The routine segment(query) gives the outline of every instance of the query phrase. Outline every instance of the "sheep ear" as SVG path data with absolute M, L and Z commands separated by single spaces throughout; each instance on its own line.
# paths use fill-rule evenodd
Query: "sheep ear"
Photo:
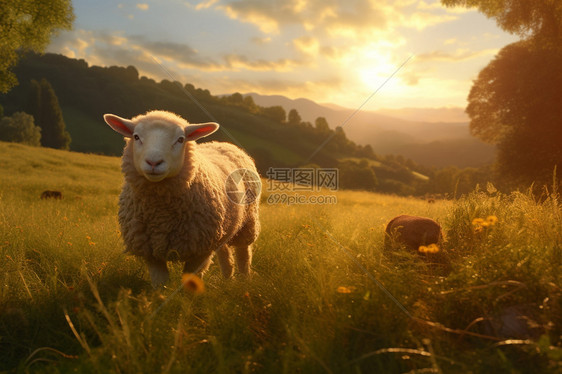
M 190 141 L 194 141 L 198 139 L 209 135 L 213 133 L 218 130 L 219 126 L 216 122 L 209 122 L 208 123 L 196 124 L 191 124 L 185 127 L 185 131 L 186 139 Z
M 131 138 L 134 130 L 135 124 L 131 121 L 112 114 L 104 114 L 104 119 L 107 124 L 115 131 L 119 133 L 128 138 Z

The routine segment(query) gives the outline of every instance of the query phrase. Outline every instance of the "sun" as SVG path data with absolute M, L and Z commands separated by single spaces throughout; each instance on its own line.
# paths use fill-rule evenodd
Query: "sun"
M 380 55 L 378 56 L 370 56 L 362 61 L 357 70 L 358 79 L 363 86 L 370 91 L 374 91 L 384 84 L 385 91 L 391 91 L 395 92 L 400 86 L 399 79 L 392 78 L 388 82 L 384 83 L 395 72 L 399 65 L 393 63 L 388 56 Z

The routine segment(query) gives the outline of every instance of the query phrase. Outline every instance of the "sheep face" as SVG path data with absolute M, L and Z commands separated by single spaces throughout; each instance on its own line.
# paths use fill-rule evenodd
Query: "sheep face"
M 183 165 L 185 146 L 185 134 L 184 129 L 179 126 L 173 124 L 162 122 L 141 122 L 135 128 L 132 136 L 133 148 L 134 164 L 138 172 L 151 182 L 158 182 L 168 177 L 172 177 L 178 174 Z
M 189 124 L 180 117 L 172 113 L 161 111 L 154 111 L 129 120 L 110 114 L 104 115 L 105 122 L 116 131 L 133 141 L 133 159 L 136 170 L 149 181 L 156 182 L 175 176 L 181 171 L 185 158 L 185 148 L 186 141 L 192 141 L 211 134 L 219 128 L 217 123 Z

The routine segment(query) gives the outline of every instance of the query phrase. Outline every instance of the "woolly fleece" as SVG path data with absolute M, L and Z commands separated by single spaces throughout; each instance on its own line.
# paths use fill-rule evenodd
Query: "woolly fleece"
M 225 182 L 229 174 L 237 169 L 243 168 L 248 169 L 258 174 L 252 159 L 240 149 L 230 143 L 216 142 L 200 144 L 188 140 L 185 145 L 184 164 L 178 175 L 156 182 L 151 182 L 137 172 L 133 160 L 134 141 L 128 138 L 122 160 L 122 171 L 125 177 L 125 182 L 119 200 L 119 221 L 127 252 L 144 258 L 148 261 L 186 261 L 186 269 L 195 269 L 209 260 L 215 250 L 219 249 L 223 244 L 244 247 L 251 245 L 256 239 L 260 231 L 258 199 L 251 204 L 239 205 L 229 200 L 225 192 Z M 169 121 L 186 125 L 185 121 L 171 113 L 159 111 L 136 117 L 131 121 Z

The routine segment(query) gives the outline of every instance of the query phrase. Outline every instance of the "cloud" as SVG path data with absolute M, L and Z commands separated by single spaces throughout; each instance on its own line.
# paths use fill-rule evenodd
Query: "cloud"
M 54 39 L 49 47 L 49 51 L 63 54 L 75 58 L 83 58 L 93 63 L 105 66 L 113 64 L 126 66 L 147 63 L 157 64 L 155 61 L 163 61 L 168 65 L 174 66 L 179 69 L 187 70 L 192 69 L 201 72 L 221 72 L 264 71 L 287 72 L 299 67 L 305 66 L 310 63 L 303 59 L 294 59 L 288 58 L 268 59 L 234 53 L 225 52 L 216 56 L 204 56 L 188 44 L 154 40 L 140 35 L 110 34 L 104 31 L 89 31 L 80 29 L 69 32 L 62 33 Z
M 426 53 L 416 55 L 416 61 L 439 61 L 454 62 L 463 61 L 475 58 L 486 55 L 494 55 L 500 50 L 496 48 L 491 48 L 478 51 L 471 51 L 467 49 L 458 49 L 453 53 L 446 52 L 439 50 L 437 50 Z
M 386 27 L 389 16 L 395 11 L 383 2 L 371 2 L 359 0 L 340 0 L 328 1 L 314 0 L 310 1 L 298 0 L 276 0 L 266 1 L 244 0 L 236 1 L 223 1 L 215 5 L 216 9 L 223 11 L 229 18 L 256 25 L 261 31 L 267 34 L 278 34 L 283 26 L 300 25 L 309 31 L 313 30 L 323 34 L 353 31 L 355 33 L 366 28 L 371 29 L 382 29 Z
M 400 75 L 400 79 L 405 82 L 407 86 L 413 86 L 418 85 L 419 82 L 421 77 L 420 74 L 414 72 L 408 71 L 410 72 L 404 72 Z
M 263 59 L 251 59 L 244 55 L 230 54 L 223 57 L 225 63 L 223 67 L 229 70 L 233 70 L 237 71 L 239 70 L 262 71 L 272 71 L 279 72 L 290 71 L 297 66 L 302 66 L 304 62 L 296 60 L 283 58 L 271 61 Z
M 205 70 L 207 69 L 214 70 L 219 68 L 219 63 L 210 58 L 201 56 L 195 49 L 186 44 L 172 42 L 154 41 L 139 35 L 127 37 L 128 43 L 124 47 L 138 50 L 142 50 L 155 57 L 170 61 L 174 61 L 180 64 Z
M 207 9 L 213 6 L 218 0 L 204 0 L 197 4 L 195 7 L 196 10 Z M 192 5 L 190 4 L 188 3 L 188 5 Z
M 451 8 L 445 8 L 438 2 L 429 3 L 422 1 L 413 6 L 414 2 L 405 0 L 400 1 L 380 0 L 375 1 L 355 0 L 271 0 L 267 1 L 249 0 L 209 0 L 199 4 L 197 8 L 211 8 L 221 11 L 230 18 L 245 23 L 249 23 L 254 25 L 265 34 L 280 34 L 282 28 L 293 27 L 300 28 L 309 34 L 313 33 L 317 36 L 357 38 L 364 40 L 380 37 L 382 33 L 390 33 L 398 27 L 413 28 L 420 30 L 437 24 L 454 20 L 457 16 L 449 13 Z
M 417 8 L 422 10 L 426 10 L 443 9 L 443 7 L 440 2 L 439 0 L 435 1 L 431 3 L 427 3 L 426 1 L 422 0 L 418 2 L 417 7 Z
M 339 93 L 342 88 L 344 83 L 342 78 L 335 76 L 325 77 L 320 79 L 302 80 L 284 77 L 275 78 L 267 77 L 242 78 L 228 77 L 221 78 L 218 84 L 219 88 L 211 89 L 216 93 L 245 92 L 258 92 L 264 95 L 272 95 L 281 93 L 286 96 L 295 98 L 304 97 L 312 97 L 321 102 L 325 102 L 334 101 L 334 97 L 331 96 L 331 92 L 335 91 Z M 210 82 L 208 79 L 205 83 L 208 85 Z
M 319 42 L 316 38 L 306 35 L 293 40 L 292 42 L 295 48 L 301 53 L 307 55 L 317 55 L 319 51 L 320 45 L 319 47 Z
M 272 38 L 270 37 L 255 37 L 251 39 L 252 42 L 258 45 L 264 45 L 268 44 L 272 42 Z
M 426 12 L 416 12 L 404 18 L 403 26 L 405 27 L 414 28 L 418 30 L 422 30 L 426 28 L 434 25 L 452 21 L 456 20 L 458 17 L 453 15 L 445 14 L 438 14 Z
M 145 11 L 149 9 L 149 5 L 145 3 L 137 3 L 136 6 L 138 9 Z

